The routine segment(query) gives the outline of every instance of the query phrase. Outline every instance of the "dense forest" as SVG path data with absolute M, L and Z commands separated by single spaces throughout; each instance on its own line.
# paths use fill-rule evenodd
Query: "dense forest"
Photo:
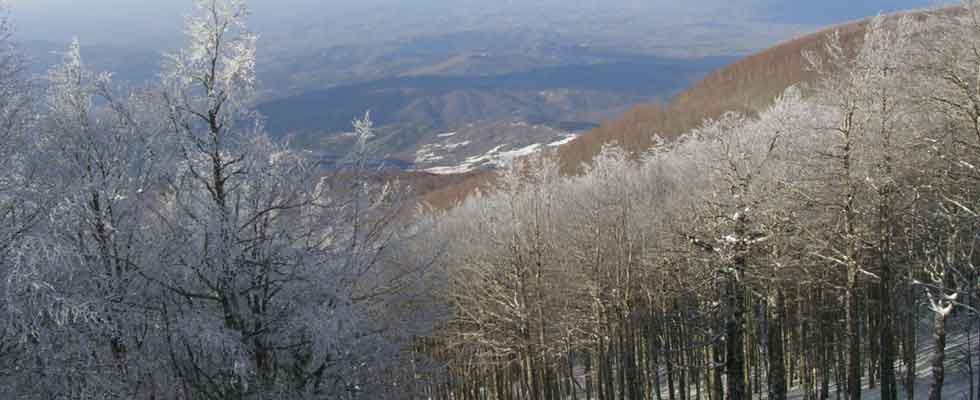
M 969 377 L 969 393 L 956 393 L 957 398 L 976 398 L 976 364 L 978 316 L 977 217 L 978 83 L 980 36 L 980 7 L 971 3 L 960 9 L 911 16 L 879 17 L 867 24 L 863 40 L 849 46 L 833 33 L 822 50 L 804 54 L 817 83 L 791 87 L 761 113 L 727 113 L 672 141 L 654 138 L 655 149 L 638 158 L 614 145 L 607 146 L 580 177 L 563 177 L 555 159 L 528 160 L 499 175 L 494 192 L 478 195 L 432 218 L 437 243 L 449 243 L 444 265 L 450 280 L 443 290 L 455 313 L 420 349 L 447 364 L 448 374 L 430 377 L 429 396 L 436 398 L 560 399 L 735 399 L 754 398 L 859 399 L 872 391 L 875 398 L 942 398 L 946 374 Z M 958 340 L 973 340 L 954 355 L 944 351 L 954 326 Z M 923 388 L 918 376 L 929 375 Z
M 30 76 L 5 20 L 0 42 L 0 282 L 0 399 L 218 399 L 663 400 L 980 398 L 980 126 L 980 1 L 936 12 L 876 17 L 864 25 L 861 41 L 830 33 L 825 46 L 801 55 L 814 82 L 791 86 L 757 112 L 727 112 L 680 136 L 662 137 L 650 132 L 651 150 L 638 154 L 609 143 L 579 174 L 566 174 L 559 158 L 548 154 L 517 160 L 497 173 L 491 187 L 446 210 L 416 205 L 409 182 L 388 179 L 369 162 L 373 128 L 369 115 L 352 123 L 357 143 L 345 170 L 323 171 L 311 155 L 269 138 L 254 105 L 256 36 L 247 29 L 248 10 L 243 0 L 199 0 L 199 14 L 187 20 L 187 47 L 167 57 L 158 83 L 134 91 L 113 84 L 112 74 L 88 70 L 78 42 L 65 51 L 63 62 L 40 79 Z

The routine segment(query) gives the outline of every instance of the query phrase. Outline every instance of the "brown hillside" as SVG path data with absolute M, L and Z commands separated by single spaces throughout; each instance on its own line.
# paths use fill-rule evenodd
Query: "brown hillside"
M 675 137 L 698 126 L 706 119 L 715 118 L 728 111 L 748 112 L 762 107 L 791 85 L 811 80 L 815 77 L 805 69 L 802 52 L 818 50 L 824 46 L 827 35 L 835 29 L 840 30 L 842 39 L 851 42 L 863 35 L 864 23 L 853 23 L 796 39 L 743 59 L 708 76 L 667 103 L 642 105 L 563 146 L 558 150 L 563 173 L 575 174 L 599 152 L 604 144 L 616 142 L 636 154 L 650 149 L 657 134 L 665 138 Z M 450 207 L 477 189 L 488 187 L 494 173 L 486 172 L 472 175 L 456 184 L 428 193 L 424 199 L 437 208 Z
M 751 113 L 768 105 L 787 88 L 796 84 L 813 81 L 817 76 L 807 69 L 803 53 L 807 51 L 821 52 L 824 48 L 829 35 L 838 30 L 845 46 L 855 48 L 862 42 L 867 21 L 860 21 L 831 28 L 786 42 L 743 59 L 710 75 L 675 97 L 668 104 L 653 104 L 640 106 L 561 147 L 558 151 L 563 172 L 567 174 L 579 173 L 582 167 L 593 159 L 605 144 L 616 142 L 635 154 L 650 150 L 655 134 L 669 140 L 701 125 L 706 119 L 716 118 L 729 111 Z M 450 207 L 480 187 L 487 187 L 494 174 L 485 172 L 472 175 L 457 184 L 430 193 L 424 198 L 435 207 Z M 926 16 L 926 11 L 917 15 Z
M 750 56 L 712 74 L 663 105 L 655 104 L 637 107 L 618 119 L 605 124 L 561 148 L 560 154 L 563 171 L 567 173 L 576 173 L 599 152 L 604 144 L 615 142 L 636 153 L 647 151 L 653 144 L 654 134 L 671 139 L 700 125 L 707 119 L 717 118 L 727 111 L 752 112 L 766 106 L 787 88 L 793 85 L 813 80 L 816 76 L 807 70 L 802 54 L 806 51 L 820 51 L 825 47 L 827 36 L 837 29 L 844 44 L 853 45 L 863 38 L 865 22 L 858 22 L 833 28 L 783 43 L 767 50 Z

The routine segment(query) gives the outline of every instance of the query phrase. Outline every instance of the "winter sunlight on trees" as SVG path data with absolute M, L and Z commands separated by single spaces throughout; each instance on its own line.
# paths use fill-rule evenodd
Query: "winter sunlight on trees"
M 39 75 L 17 48 L 9 20 L 0 19 L 0 399 L 329 399 L 530 400 L 959 399 L 980 400 L 980 65 L 980 0 L 928 11 L 881 15 L 819 37 L 818 45 L 796 55 L 803 77 L 751 110 L 719 112 L 674 136 L 646 127 L 651 148 L 631 149 L 624 143 L 604 143 L 596 156 L 571 175 L 553 150 L 498 161 L 489 182 L 449 207 L 434 207 L 413 191 L 412 172 L 375 167 L 379 133 L 368 109 L 350 125 L 351 152 L 330 162 L 269 133 L 257 108 L 260 36 L 250 31 L 246 0 L 195 0 L 196 12 L 185 20 L 185 46 L 165 56 L 157 81 L 134 87 L 89 67 L 84 38 L 73 39 L 56 66 Z

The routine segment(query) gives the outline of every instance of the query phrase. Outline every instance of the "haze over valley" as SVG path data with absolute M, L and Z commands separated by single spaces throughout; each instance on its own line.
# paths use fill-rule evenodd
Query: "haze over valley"
M 928 0 L 821 2 L 819 6 L 762 0 L 676 2 L 672 1 L 520 1 L 374 0 L 365 2 L 294 0 L 280 1 L 262 0 L 252 3 L 251 27 L 259 36 L 259 110 L 264 114 L 270 133 L 319 154 L 331 164 L 351 149 L 350 122 L 370 109 L 381 137 L 372 152 L 377 160 L 404 169 L 460 172 L 496 164 L 465 160 L 495 160 L 495 153 L 545 146 L 590 129 L 638 104 L 664 101 L 712 71 L 748 53 L 830 23 L 838 23 L 881 12 L 929 5 Z M 180 30 L 173 29 L 192 8 L 180 1 L 147 3 L 116 0 L 86 0 L 84 14 L 75 13 L 78 3 L 66 0 L 14 0 L 12 4 L 19 40 L 35 63 L 33 71 L 41 74 L 60 60 L 60 52 L 75 35 L 86 47 L 91 68 L 113 72 L 117 81 L 136 85 L 156 79 L 163 54 L 179 46 Z M 438 135 L 457 131 L 456 141 L 445 141 Z

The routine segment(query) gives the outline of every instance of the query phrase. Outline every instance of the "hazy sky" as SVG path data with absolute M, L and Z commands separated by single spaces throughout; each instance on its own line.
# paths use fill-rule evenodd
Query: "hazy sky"
M 77 34 L 84 42 L 144 45 L 159 42 L 172 42 L 180 37 L 183 17 L 193 11 L 192 0 L 6 0 L 10 5 L 19 36 L 23 38 L 64 41 Z M 280 24 L 285 25 L 299 21 L 312 23 L 311 14 L 325 13 L 329 10 L 345 10 L 347 4 L 358 3 L 350 0 L 253 0 L 249 2 L 253 12 L 253 23 L 256 28 L 266 28 Z
M 427 18 L 469 16 L 476 18 L 499 17 L 503 21 L 514 21 L 514 16 L 528 16 L 533 23 L 539 14 L 557 18 L 579 15 L 587 17 L 613 9 L 625 15 L 651 21 L 685 13 L 694 14 L 707 10 L 755 10 L 784 8 L 789 15 L 799 8 L 799 13 L 809 17 L 820 13 L 825 3 L 828 14 L 834 8 L 853 9 L 857 17 L 889 8 L 929 5 L 934 0 L 623 0 L 249 0 L 253 12 L 252 27 L 258 32 L 281 36 L 290 29 L 297 30 L 313 25 L 324 26 L 334 30 L 325 32 L 396 29 L 378 25 L 402 23 L 424 25 Z M 160 47 L 172 46 L 180 39 L 183 16 L 192 11 L 192 0 L 6 0 L 11 6 L 19 37 L 23 39 L 39 39 L 65 42 L 76 34 L 87 44 L 115 44 Z
M 400 29 L 391 25 L 400 23 L 407 25 L 425 23 L 427 18 L 489 14 L 530 15 L 547 9 L 573 13 L 577 10 L 613 6 L 623 9 L 651 8 L 652 3 L 665 10 L 686 2 L 671 0 L 248 0 L 252 13 L 251 26 L 253 30 L 270 36 L 321 24 L 328 32 L 370 30 L 373 36 L 383 36 L 388 31 Z M 193 11 L 193 0 L 6 0 L 11 6 L 19 37 L 64 42 L 77 35 L 84 43 L 95 44 L 153 45 L 172 44 L 180 38 L 183 16 Z M 697 0 L 696 3 L 718 3 L 728 0 Z

